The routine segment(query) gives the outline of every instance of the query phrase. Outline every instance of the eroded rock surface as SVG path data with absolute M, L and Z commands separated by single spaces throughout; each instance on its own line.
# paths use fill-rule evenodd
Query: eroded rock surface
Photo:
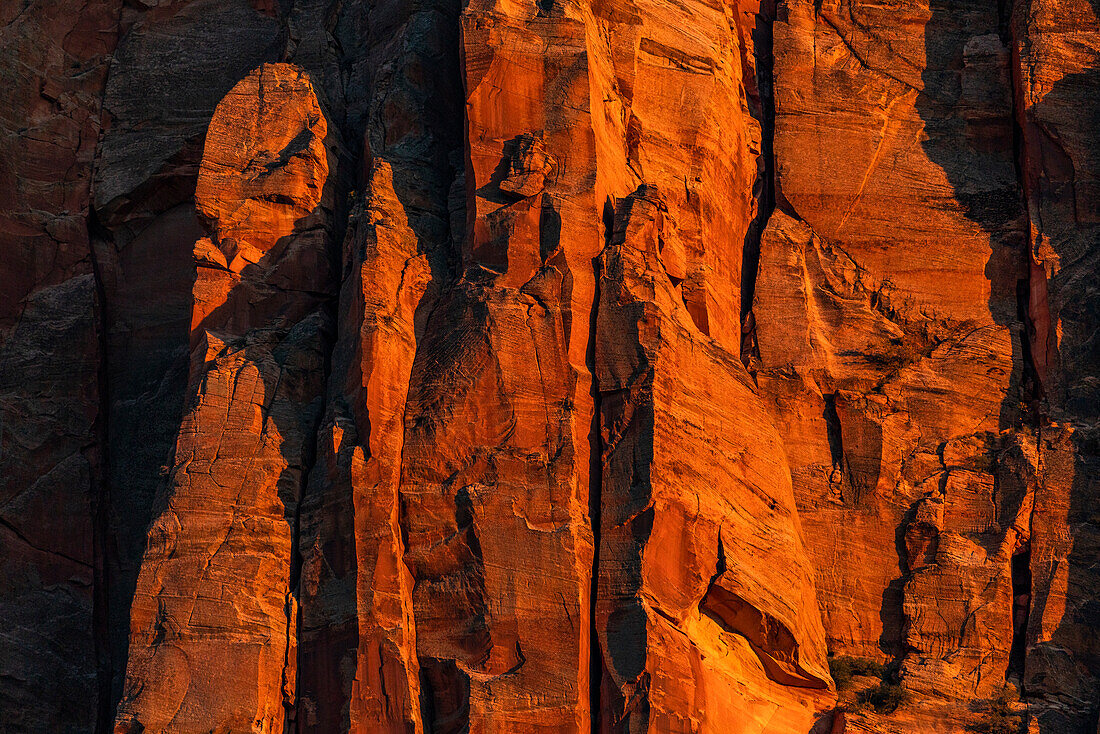
M 54 0 L 0 8 L 0 71 L 13 100 L 0 115 L 0 529 L 0 729 L 16 732 L 983 732 L 999 716 L 1034 733 L 1095 732 L 1100 711 L 1096 502 L 1099 338 L 1100 25 L 1094 0 L 707 1 L 555 0 L 530 1 L 194 0 L 131 3 Z
M 90 236 L 90 186 L 108 58 L 116 43 L 118 3 L 107 0 L 87 3 L 43 2 L 8 4 L 0 10 L 0 78 L 7 100 L 0 112 L 0 340 L 0 568 L 5 580 L 0 586 L 0 682 L 0 729 L 26 732 L 93 731 L 110 694 L 104 689 L 105 623 L 102 529 L 106 504 L 102 485 L 106 453 L 102 374 L 100 370 L 103 305 Z
M 600 298 L 595 347 L 596 373 L 600 390 L 601 460 L 601 545 L 596 622 L 606 673 L 602 696 L 609 721 L 628 731 L 720 731 L 734 722 L 744 732 L 810 730 L 818 707 L 830 697 L 823 633 L 782 446 L 738 358 L 703 335 L 693 321 L 663 260 L 662 236 L 670 219 L 665 202 L 652 186 L 643 186 L 619 206 L 611 241 L 601 256 Z
M 340 145 L 307 74 L 292 65 L 264 65 L 237 84 L 219 104 L 208 131 L 196 190 L 196 208 L 209 232 L 194 243 L 197 272 L 193 293 L 189 408 L 183 417 L 170 478 L 149 531 L 131 611 L 129 660 L 117 727 L 118 731 L 281 730 L 296 698 L 298 604 L 292 585 L 299 505 L 320 409 L 331 324 L 321 305 L 333 282 L 332 239 L 335 182 Z
M 1013 20 L 1019 91 L 1016 104 L 1023 145 L 1023 184 L 1028 208 L 1031 277 L 1029 293 L 1031 356 L 1042 383 L 1042 427 L 1038 448 L 1032 542 L 1030 547 L 1031 607 L 1025 638 L 1024 686 L 1037 700 L 1037 720 L 1040 731 L 1076 730 L 1094 727 L 1100 708 L 1095 701 L 1100 672 L 1096 617 L 1096 573 L 1094 559 L 1100 541 L 1093 511 L 1098 491 L 1100 398 L 1095 371 L 1100 359 L 1100 296 L 1095 275 L 1100 259 L 1100 219 L 1095 192 L 1100 178 L 1100 141 L 1095 133 L 1100 117 L 1100 9 L 1095 2 L 1054 3 L 1029 1 L 1016 7 Z

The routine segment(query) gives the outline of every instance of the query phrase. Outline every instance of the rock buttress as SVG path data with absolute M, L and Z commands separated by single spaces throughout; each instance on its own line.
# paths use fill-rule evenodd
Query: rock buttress
M 776 210 L 764 233 L 753 309 L 759 350 L 757 381 L 787 447 L 831 652 L 887 662 L 916 701 L 884 725 L 915 729 L 932 724 L 959 727 L 972 720 L 971 701 L 992 698 L 1005 684 L 1014 638 L 1013 558 L 1028 550 L 1034 485 L 1020 466 L 1035 456 L 1029 421 L 1032 393 L 1021 297 L 1027 290 L 1024 207 L 1017 175 L 1008 18 L 995 2 L 913 3 L 898 8 L 860 2 L 818 3 L 782 2 L 774 25 Z
M 237 84 L 219 104 L 208 131 L 196 192 L 196 208 L 208 232 L 193 245 L 197 271 L 193 295 L 189 404 L 180 429 L 171 476 L 150 529 L 133 602 L 126 683 L 115 730 L 119 731 L 283 730 L 287 711 L 295 707 L 296 683 L 297 600 L 290 586 L 298 507 L 321 404 L 330 323 L 323 307 L 333 287 L 332 224 L 334 215 L 333 180 L 340 144 L 307 74 L 290 64 L 263 65 Z
M 601 559 L 596 621 L 606 670 L 604 685 L 604 731 L 721 732 L 809 731 L 819 711 L 832 702 L 823 631 L 782 445 L 738 357 L 701 333 L 689 315 L 665 261 L 668 210 L 655 189 L 648 185 L 620 203 L 611 242 L 601 256 L 600 298 L 595 355 L 601 407 L 602 468 Z
M 586 356 L 594 283 L 592 262 L 602 238 L 595 191 L 594 140 L 589 110 L 589 69 L 583 24 L 569 8 L 550 21 L 537 8 L 473 2 L 461 17 L 464 86 L 466 94 L 465 226 L 457 280 L 442 295 L 428 319 L 413 367 L 406 412 L 400 495 L 407 543 L 405 561 L 415 581 L 413 604 L 425 730 L 443 732 L 581 731 L 589 729 L 589 592 L 593 548 L 589 521 L 589 438 L 593 407 Z
M 327 404 L 317 442 L 317 459 L 303 504 L 301 528 L 302 595 L 298 726 L 300 731 L 425 732 L 412 600 L 414 580 L 405 562 L 406 536 L 400 495 L 406 407 L 418 345 L 426 338 L 425 326 L 443 287 L 451 282 L 455 247 L 462 241 L 462 123 L 458 52 L 458 6 L 412 8 L 402 3 L 377 3 L 366 18 L 363 9 L 351 14 L 364 33 L 362 71 L 353 75 L 346 88 L 349 128 L 361 135 L 360 170 L 362 193 L 351 192 L 352 208 L 345 239 L 337 322 L 339 337 L 333 352 Z
M 1022 177 L 1028 210 L 1030 283 L 1028 305 L 1032 360 L 1042 389 L 1035 500 L 1028 560 L 1030 583 L 1021 646 L 1024 688 L 1039 732 L 1092 731 L 1098 719 L 1097 692 L 1100 682 L 1100 639 L 1097 635 L 1098 578 L 1094 561 L 1100 542 L 1094 511 L 1100 491 L 1100 391 L 1096 368 L 1100 361 L 1100 296 L 1095 275 L 1100 267 L 1100 134 L 1100 9 L 1096 2 L 1035 2 L 1017 3 L 1012 24 Z

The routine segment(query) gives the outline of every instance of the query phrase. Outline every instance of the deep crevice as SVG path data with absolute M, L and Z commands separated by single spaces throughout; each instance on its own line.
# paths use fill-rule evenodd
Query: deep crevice
M 774 140 L 775 121 L 773 27 L 776 15 L 774 1 L 765 0 L 761 4 L 752 33 L 756 78 L 756 112 L 761 126 L 761 151 L 762 169 L 760 173 L 757 212 L 747 231 L 743 245 L 741 269 L 741 301 L 740 305 L 742 330 L 741 361 L 747 364 L 756 351 L 755 324 L 752 310 L 759 267 L 762 236 L 776 206 Z
M 1023 278 L 1018 280 L 1016 294 L 1017 318 L 1021 326 L 1020 336 L 1022 369 L 1019 388 L 1021 402 L 1024 406 L 1023 424 L 1030 424 L 1034 433 L 1038 465 L 1042 466 L 1041 447 L 1043 386 L 1040 371 L 1035 361 L 1034 347 L 1045 347 L 1036 343 L 1038 332 L 1035 317 L 1049 319 L 1049 314 L 1033 314 L 1033 293 L 1036 289 L 1033 278 L 1046 276 L 1041 265 L 1037 267 L 1032 252 L 1029 189 L 1026 174 L 1026 145 L 1023 126 L 1025 112 L 1021 84 L 1021 63 L 1014 14 L 1016 4 L 1014 0 L 998 0 L 1001 40 L 1010 50 L 1009 89 L 1011 97 L 1013 161 L 1024 220 Z M 1034 515 L 1034 506 L 1028 521 L 1029 533 L 1027 542 L 1012 555 L 1010 570 L 1012 589 L 1012 640 L 1006 677 L 1015 677 L 1022 683 L 1025 676 L 1027 649 L 1027 632 L 1032 596 L 1031 549 L 1030 536 Z
M 304 441 L 300 482 L 292 516 L 287 518 L 291 530 L 287 593 L 284 610 L 287 616 L 283 681 L 285 687 L 288 667 L 294 666 L 294 688 L 292 700 L 287 700 L 284 693 L 284 733 L 289 734 L 301 731 L 303 723 L 298 715 L 298 707 L 302 697 L 303 655 L 307 652 L 302 644 L 303 608 L 301 590 L 301 572 L 304 561 L 301 551 L 302 508 L 309 494 L 310 480 L 317 463 L 317 451 L 330 397 L 330 383 L 333 378 L 333 356 L 340 334 L 340 294 L 343 281 L 344 245 L 351 220 L 350 194 L 358 184 L 356 158 L 345 150 L 338 160 L 333 185 L 335 202 L 327 244 L 329 260 L 337 265 L 331 292 L 321 299 L 319 308 L 324 314 L 322 377 L 319 393 L 322 404 Z M 344 127 L 340 132 L 345 140 L 355 140 Z M 294 637 L 293 659 L 290 647 L 292 633 Z
M 94 207 L 89 207 L 87 221 L 88 249 L 94 284 L 96 304 L 95 313 L 99 352 L 97 369 L 98 411 L 95 430 L 98 446 L 98 466 L 93 478 L 92 510 L 93 518 L 92 540 L 93 562 L 93 633 L 98 693 L 96 727 L 96 734 L 105 734 L 113 728 L 115 703 L 112 694 L 112 683 L 115 669 L 110 630 L 110 579 L 106 550 L 109 545 L 110 472 L 110 437 L 108 426 L 111 405 L 108 374 L 108 350 L 109 346 L 106 290 L 95 249 L 97 241 L 109 242 L 113 239 L 110 233 L 100 222 Z
M 301 523 L 302 509 L 309 487 L 309 479 L 316 465 L 317 449 L 324 416 L 324 409 L 318 412 L 303 447 L 303 464 L 297 500 L 292 517 L 287 519 L 291 529 L 290 562 L 288 572 L 288 593 L 284 609 L 287 618 L 283 677 L 285 686 L 287 669 L 294 664 L 294 700 L 287 701 L 284 694 L 284 733 L 289 734 L 299 731 L 300 725 L 297 708 L 301 698 L 302 640 L 302 604 L 300 583 L 303 560 L 301 552 Z M 320 394 L 324 399 L 328 394 L 329 382 L 332 376 L 332 357 L 337 339 L 338 319 L 337 299 L 330 299 L 321 305 L 333 329 L 328 336 L 323 358 L 323 376 Z M 339 246 L 342 242 L 347 221 L 346 211 L 337 218 L 332 238 L 336 262 L 340 262 Z M 292 660 L 290 645 L 292 632 L 294 636 L 294 656 Z M 343 201 L 347 196 L 338 196 L 337 201 Z M 339 282 L 334 286 L 339 293 Z
M 843 471 L 844 463 L 843 436 L 838 413 L 836 407 L 836 393 L 830 393 L 822 396 L 825 404 L 823 415 L 826 425 L 827 437 L 833 469 Z
M 101 61 L 106 67 L 98 93 L 99 136 L 94 147 L 94 159 L 89 171 L 87 228 L 89 255 L 92 267 L 97 305 L 99 364 L 97 372 L 100 417 L 97 421 L 100 455 L 98 499 L 93 506 L 93 622 L 94 647 L 97 658 L 97 688 L 99 696 L 94 734 L 111 734 L 118 702 L 115 690 L 115 677 L 124 675 L 125 658 L 117 664 L 110 604 L 113 583 L 117 583 L 110 575 L 106 550 L 111 518 L 111 485 L 110 438 L 108 423 L 110 408 L 108 366 L 108 349 L 109 345 L 106 292 L 95 248 L 97 237 L 106 242 L 114 242 L 113 234 L 100 220 L 95 205 L 95 197 L 98 161 L 102 138 L 108 86 L 114 65 L 114 52 L 126 35 L 122 30 L 127 3 L 119 2 L 113 19 L 115 32 L 111 40 L 111 54 Z
M 601 260 L 598 255 L 593 261 L 594 284 L 592 305 L 589 316 L 589 336 L 586 351 L 586 363 L 590 373 L 593 410 L 589 436 L 589 516 L 592 532 L 593 554 L 590 583 L 589 616 L 589 690 L 590 724 L 592 734 L 599 734 L 602 730 L 602 709 L 601 690 L 604 674 L 603 656 L 596 621 L 599 580 L 602 510 L 602 468 L 603 446 L 601 427 L 601 398 L 595 364 L 595 352 L 598 312 L 601 294 L 600 281 L 602 274 Z M 605 202 L 602 214 L 603 238 L 604 248 L 609 247 L 614 230 L 614 205 L 610 198 Z
M 1002 42 L 1010 51 L 1009 85 L 1012 125 L 1013 162 L 1021 209 L 1024 219 L 1023 231 L 1025 239 L 1025 248 L 1022 254 L 1022 272 L 1024 277 L 1018 281 L 1016 293 L 1017 317 L 1022 327 L 1021 340 L 1021 354 L 1023 371 L 1020 384 L 1021 396 L 1027 405 L 1027 411 L 1023 419 L 1032 423 L 1038 435 L 1041 424 L 1039 409 L 1042 393 L 1040 375 L 1035 362 L 1032 343 L 1037 331 L 1031 307 L 1031 293 L 1035 285 L 1032 281 L 1035 275 L 1030 237 L 1031 229 L 1031 213 L 1028 205 L 1029 191 L 1026 174 L 1026 147 L 1023 127 L 1024 105 L 1021 89 L 1019 47 L 1013 15 L 1016 0 L 999 0 L 1000 35 Z
M 1010 568 L 1013 599 L 1012 610 L 1012 640 L 1006 677 L 1016 676 L 1022 682 L 1025 668 L 1026 650 L 1026 634 L 1030 610 L 1032 576 L 1030 567 L 1031 555 L 1030 542 L 1012 556 Z
M 465 734 L 470 731 L 470 677 L 458 667 L 454 660 L 424 657 L 418 659 L 421 691 L 420 710 L 426 734 Z

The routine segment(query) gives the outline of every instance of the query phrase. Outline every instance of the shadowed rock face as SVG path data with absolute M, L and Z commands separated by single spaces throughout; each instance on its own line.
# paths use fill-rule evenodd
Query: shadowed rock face
M 1096 732 L 1100 705 L 1100 538 L 1093 507 L 1099 493 L 1100 23 L 1092 0 L 679 2 L 595 1 L 184 0 L 166 3 L 32 1 L 0 9 L 0 73 L 12 99 L 0 117 L 0 665 L 0 729 L 6 732 L 395 732 L 987 732 L 1007 684 L 1009 725 L 1044 734 Z M 838 692 L 830 655 L 884 663 L 883 682 L 864 676 Z M 903 706 L 876 705 L 874 696 L 905 690 Z

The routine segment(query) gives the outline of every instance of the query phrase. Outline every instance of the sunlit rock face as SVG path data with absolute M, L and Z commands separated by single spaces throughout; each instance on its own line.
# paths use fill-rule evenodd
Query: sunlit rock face
M 282 729 L 296 690 L 297 600 L 291 589 L 299 506 L 321 405 L 331 326 L 324 304 L 335 283 L 332 247 L 334 180 L 341 148 L 307 73 L 289 64 L 265 64 L 234 86 L 216 108 L 208 130 L 195 193 L 195 210 L 209 234 L 196 240 L 188 398 L 168 479 L 148 533 L 130 613 L 129 656 L 117 727 L 123 730 Z
M 1094 0 L 647 2 L 640 0 L 428 0 L 183 0 L 172 2 L 37 0 L 0 9 L 0 70 L 11 99 L 0 119 L 0 537 L 0 730 L 22 732 L 750 733 L 1015 731 L 1096 734 L 1100 712 L 1100 536 L 1093 507 L 1100 490 L 1100 21 Z
M 774 27 L 776 209 L 763 236 L 754 305 L 759 389 L 776 418 L 791 458 L 796 496 L 814 567 L 829 646 L 834 653 L 891 662 L 916 701 L 893 716 L 912 728 L 950 726 L 972 700 L 992 697 L 1004 685 L 1014 634 L 1011 560 L 1028 546 L 1031 499 L 1026 487 L 1007 483 L 1003 453 L 1036 440 L 1021 405 L 1025 390 L 1024 332 L 1018 292 L 1027 282 L 1024 205 L 1016 173 L 1010 52 L 997 3 L 902 4 L 790 2 L 781 8 Z

